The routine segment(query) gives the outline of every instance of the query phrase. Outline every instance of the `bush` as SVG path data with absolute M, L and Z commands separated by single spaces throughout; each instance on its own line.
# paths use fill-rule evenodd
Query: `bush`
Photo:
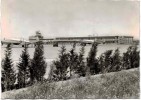
M 111 68 L 113 67 L 112 64 L 112 50 L 108 50 L 102 54 L 99 59 L 99 66 L 101 73 L 105 73 L 110 72 Z
M 122 63 L 119 49 L 117 48 L 112 56 L 112 62 L 110 70 L 110 72 L 113 72 L 120 71 L 122 68 L 121 62 Z
M 127 50 L 127 52 L 123 53 L 123 64 L 122 62 L 124 69 L 136 68 L 139 67 L 139 62 L 140 58 L 139 57 L 139 51 L 137 51 L 137 46 L 130 46 Z
M 78 59 L 78 55 L 75 51 L 76 44 L 74 44 L 72 48 L 69 52 L 68 54 L 69 58 L 68 57 L 69 61 L 69 68 L 68 66 L 69 70 L 69 73 L 70 75 L 69 74 L 70 78 L 72 78 L 72 74 L 76 73 L 77 67 L 79 66 Z
M 93 43 L 88 56 L 87 59 L 87 66 L 89 71 L 91 75 L 96 74 L 100 73 L 99 72 L 98 65 L 98 61 L 96 57 L 97 49 L 98 43 L 95 42 Z
M 76 67 L 76 72 L 79 76 L 83 76 L 83 78 L 86 74 L 86 67 L 84 59 L 86 58 L 84 58 L 85 50 L 85 49 L 83 45 L 82 45 L 80 49 L 80 51 L 78 57 L 78 65 Z
M 67 71 L 69 64 L 69 55 L 66 51 L 66 50 L 65 46 L 62 46 L 59 54 L 59 59 L 57 59 L 57 60 L 53 62 L 53 65 L 55 68 L 53 72 L 53 79 L 56 80 L 66 80 L 67 78 L 66 73 L 67 75 Z

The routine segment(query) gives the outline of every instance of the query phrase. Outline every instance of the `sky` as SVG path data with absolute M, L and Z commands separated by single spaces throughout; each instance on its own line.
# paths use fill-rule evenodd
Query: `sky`
M 123 0 L 119 1 L 107 0 L 2 0 L 1 9 L 2 12 L 1 17 L 1 37 L 4 38 L 23 38 L 28 39 L 29 36 L 34 35 L 36 31 L 40 31 L 44 37 L 50 38 L 51 37 L 77 36 L 86 36 L 91 35 L 96 36 L 125 35 L 129 36 L 130 35 L 135 37 L 133 38 L 139 39 L 139 1 L 131 1 Z

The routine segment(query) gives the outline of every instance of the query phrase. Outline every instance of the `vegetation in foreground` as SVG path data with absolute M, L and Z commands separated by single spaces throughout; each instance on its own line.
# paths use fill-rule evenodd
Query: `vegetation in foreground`
M 86 99 L 90 98 L 103 99 L 111 99 L 109 98 L 115 99 L 113 98 L 124 99 L 139 98 L 139 70 L 138 68 L 134 68 L 134 69 L 125 70 L 117 72 L 113 72 L 105 74 L 101 74 L 92 76 L 79 78 L 65 81 L 54 82 L 52 83 L 44 82 L 38 83 L 30 87 L 22 89 L 17 90 L 9 91 L 2 93 L 2 98 L 4 98 L 9 99 L 7 98 L 14 99 L 49 99 L 49 98 L 53 99 L 57 98 L 58 99 L 81 99 L 85 98 Z
M 130 77 L 133 77 L 133 81 L 137 84 L 136 80 L 139 81 L 136 77 L 132 76 L 131 72 L 129 76 L 127 74 L 123 75 L 123 73 L 117 77 L 113 75 L 109 77 L 108 76 L 104 76 L 103 80 L 100 76 L 99 79 L 83 78 L 88 80 L 84 81 L 81 82 L 82 76 L 83 77 L 90 77 L 90 75 L 103 74 L 111 72 L 115 72 L 123 70 L 131 69 L 140 67 L 139 66 L 139 51 L 136 45 L 134 46 L 130 46 L 125 53 L 121 56 L 118 48 L 115 50 L 108 50 L 101 54 L 101 56 L 97 57 L 97 49 L 98 43 L 95 42 L 93 43 L 88 56 L 87 58 L 84 58 L 85 49 L 85 45 L 82 45 L 79 53 L 76 52 L 75 47 L 75 42 L 74 44 L 70 51 L 67 51 L 65 46 L 62 46 L 59 52 L 58 59 L 55 60 L 51 66 L 51 70 L 49 76 L 50 77 L 46 80 L 44 77 L 46 71 L 47 63 L 45 62 L 44 53 L 44 46 L 42 41 L 38 41 L 35 45 L 35 49 L 33 59 L 30 59 L 28 52 L 28 47 L 27 49 L 26 44 L 20 57 L 19 62 L 17 65 L 18 70 L 17 74 L 13 69 L 13 63 L 11 57 L 11 47 L 9 43 L 8 45 L 5 52 L 5 57 L 2 61 L 2 76 L 1 78 L 2 92 L 7 91 L 9 91 L 15 89 L 23 88 L 31 86 L 33 88 L 31 88 L 25 93 L 17 95 L 15 95 L 15 98 L 25 98 L 29 97 L 34 98 L 124 98 L 128 97 L 132 98 L 137 98 L 136 94 L 133 93 L 138 93 L 137 90 L 138 92 L 139 85 L 135 85 L 135 88 L 131 83 L 131 87 L 129 83 L 132 79 L 130 81 Z M 81 78 L 77 81 L 72 82 L 72 79 L 77 77 Z M 63 81 L 67 81 L 65 86 L 63 85 L 66 83 L 62 83 L 61 87 L 57 86 Z M 69 80 L 70 78 L 70 82 L 65 80 Z M 34 84 L 38 82 L 38 85 Z M 124 78 L 121 77 L 122 74 Z M 108 89 L 111 87 L 110 91 Z M 46 82 L 43 81 L 48 81 L 48 83 Z M 40 82 L 40 86 L 38 86 L 39 84 Z M 111 84 L 113 84 L 112 88 Z M 128 78 L 128 80 L 125 79 Z

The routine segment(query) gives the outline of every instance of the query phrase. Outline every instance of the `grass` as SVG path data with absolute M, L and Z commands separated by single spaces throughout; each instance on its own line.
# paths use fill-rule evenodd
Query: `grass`
M 118 72 L 114 72 L 105 74 L 101 74 L 88 77 L 79 78 L 66 81 L 63 81 L 51 83 L 43 82 L 45 83 L 38 83 L 33 86 L 23 89 L 15 90 L 2 93 L 2 98 L 9 99 L 52 99 L 138 99 L 139 97 L 139 69 L 137 68 L 135 69 L 125 70 Z

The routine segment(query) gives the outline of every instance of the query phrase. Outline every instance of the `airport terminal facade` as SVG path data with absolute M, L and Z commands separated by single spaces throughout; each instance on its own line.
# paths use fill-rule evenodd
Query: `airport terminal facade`
M 113 43 L 124 44 L 128 44 L 133 43 L 133 37 L 131 36 L 96 36 L 94 37 L 58 37 L 54 39 L 59 40 L 92 40 L 96 42 L 103 43 L 103 44 L 106 43 Z
M 94 36 L 90 37 L 63 37 L 49 38 L 43 38 L 39 40 L 42 40 L 43 42 L 52 41 L 80 41 L 83 40 L 81 41 L 86 40 L 92 40 L 99 43 L 104 44 L 114 43 L 119 44 L 132 44 L 133 42 L 133 36 Z M 37 36 L 30 36 L 29 39 L 29 41 L 37 41 L 38 40 Z

